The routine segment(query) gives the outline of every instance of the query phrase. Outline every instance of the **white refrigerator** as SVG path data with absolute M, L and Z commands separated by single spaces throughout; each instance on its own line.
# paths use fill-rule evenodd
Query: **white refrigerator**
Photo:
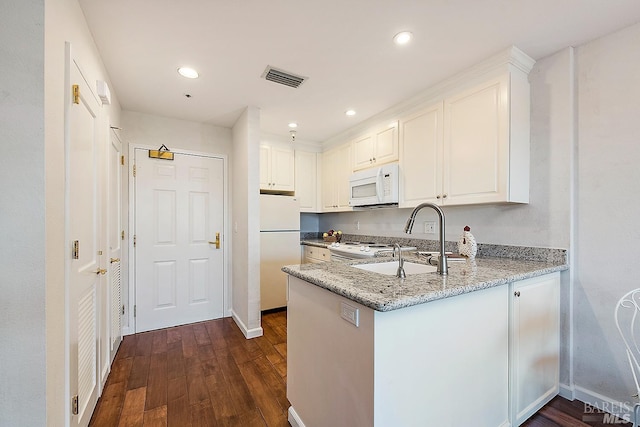
M 300 264 L 301 260 L 300 243 L 300 209 L 299 202 L 295 197 L 263 194 L 260 198 L 260 243 L 261 249 L 260 272 L 261 304 L 261 310 L 268 310 L 287 306 L 287 275 L 281 271 L 283 265 Z

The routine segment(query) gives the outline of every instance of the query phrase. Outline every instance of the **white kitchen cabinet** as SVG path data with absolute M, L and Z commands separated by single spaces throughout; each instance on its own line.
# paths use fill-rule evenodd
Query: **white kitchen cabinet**
M 304 263 L 315 263 L 326 262 L 331 261 L 331 254 L 329 249 L 314 246 L 304 245 Z
M 287 397 L 291 404 L 290 417 L 307 425 L 428 426 L 477 425 L 480 419 L 483 426 L 519 426 L 558 392 L 559 372 L 559 308 L 560 272 L 537 277 L 396 310 L 380 312 L 293 276 L 288 278 L 288 329 Z
M 353 164 L 353 171 L 380 165 L 398 160 L 398 122 L 395 121 L 387 126 L 382 127 L 366 134 L 352 142 Z
M 283 192 L 295 192 L 295 171 L 294 167 L 295 159 L 295 155 L 293 149 L 272 145 L 260 144 L 260 189 L 264 191 Z
M 432 202 L 442 205 L 461 205 L 509 202 L 520 203 L 529 203 L 529 85 L 526 73 L 520 69 L 513 68 L 508 71 L 492 77 L 470 88 L 454 93 L 424 110 L 400 120 L 401 156 L 400 165 L 404 178 L 400 207 L 411 207 L 422 202 Z
M 512 283 L 510 299 L 510 374 L 511 406 L 510 411 L 512 425 L 518 426 L 536 412 L 559 392 L 559 309 L 560 273 L 553 274 Z
M 349 178 L 352 172 L 351 155 L 351 144 L 344 144 L 323 153 L 322 158 L 322 208 L 323 212 L 348 211 L 353 210 L 349 205 Z
M 320 155 L 318 153 L 295 150 L 295 196 L 300 201 L 300 212 L 319 212 L 318 192 L 319 168 Z

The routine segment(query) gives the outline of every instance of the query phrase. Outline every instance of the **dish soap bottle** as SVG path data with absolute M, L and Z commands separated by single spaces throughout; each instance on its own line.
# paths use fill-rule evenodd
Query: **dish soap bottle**
M 474 260 L 477 252 L 477 243 L 475 238 L 470 232 L 470 227 L 465 225 L 464 231 L 458 243 L 458 250 L 460 254 Z

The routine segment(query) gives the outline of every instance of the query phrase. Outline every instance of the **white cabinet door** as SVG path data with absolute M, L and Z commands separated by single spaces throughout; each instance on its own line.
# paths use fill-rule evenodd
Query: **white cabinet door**
M 338 209 L 342 211 L 347 210 L 352 210 L 349 205 L 350 193 L 350 189 L 349 180 L 352 173 L 351 162 L 351 147 L 349 144 L 345 144 L 337 149 L 337 159 L 336 157 L 337 170 L 335 175 L 336 179 L 335 183 L 336 189 L 336 198 Z
M 507 200 L 509 161 L 509 135 L 508 74 L 490 81 L 477 87 L 445 100 L 444 105 L 445 110 L 444 171 L 444 185 L 442 197 L 445 204 L 464 204 L 498 202 Z
M 322 158 L 322 206 L 324 212 L 337 211 L 347 211 L 352 210 L 349 204 L 349 179 L 352 172 L 351 153 L 351 144 L 345 144 L 323 153 Z
M 337 179 L 335 175 L 336 169 L 337 150 L 334 149 L 323 153 L 322 156 L 322 210 L 325 212 L 333 211 L 337 210 L 337 205 L 335 187 L 335 183 Z
M 355 140 L 351 143 L 353 162 L 352 167 L 354 171 L 380 165 L 398 160 L 398 123 L 395 121 L 386 126 L 378 128 Z
M 295 173 L 294 165 L 295 161 L 294 151 L 291 149 L 287 149 L 273 146 L 271 149 L 271 177 L 273 185 L 272 189 L 279 191 L 294 191 L 295 189 L 294 181 Z
M 260 160 L 260 169 L 259 173 L 260 181 L 260 189 L 269 190 L 271 185 L 271 180 L 270 182 L 271 174 L 271 147 L 263 145 L 261 145 L 259 150 Z
M 355 170 L 364 169 L 372 166 L 374 162 L 374 135 L 368 134 L 357 139 L 352 142 L 353 160 L 353 169 Z
M 399 160 L 398 159 L 398 124 L 396 120 L 387 127 L 375 132 L 374 164 L 379 165 Z
M 512 425 L 518 426 L 553 398 L 559 392 L 559 307 L 560 273 L 552 274 L 513 283 L 511 286 L 510 313 L 510 356 L 511 414 Z
M 260 190 L 290 192 L 295 191 L 294 179 L 295 175 L 294 164 L 294 150 L 287 148 L 263 144 L 260 147 Z
M 300 212 L 318 212 L 318 200 L 317 202 L 319 168 L 318 167 L 318 154 L 313 152 L 308 152 L 295 150 L 295 196 L 300 201 Z
M 437 203 L 442 190 L 442 180 L 443 104 L 440 102 L 400 120 L 400 207 L 414 207 L 423 202 Z

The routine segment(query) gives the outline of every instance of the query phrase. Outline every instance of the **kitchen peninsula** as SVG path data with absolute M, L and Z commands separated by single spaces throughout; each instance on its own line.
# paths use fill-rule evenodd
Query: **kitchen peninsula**
M 448 276 L 429 273 L 410 275 L 403 279 L 359 269 L 353 265 L 374 262 L 389 262 L 391 258 L 377 258 L 373 260 L 296 265 L 282 268 L 289 275 L 287 395 L 291 404 L 289 419 L 293 426 L 390 426 L 452 426 L 467 425 L 504 426 L 519 425 L 558 392 L 560 272 L 568 268 L 563 257 L 542 261 L 501 258 L 481 258 L 450 264 Z

